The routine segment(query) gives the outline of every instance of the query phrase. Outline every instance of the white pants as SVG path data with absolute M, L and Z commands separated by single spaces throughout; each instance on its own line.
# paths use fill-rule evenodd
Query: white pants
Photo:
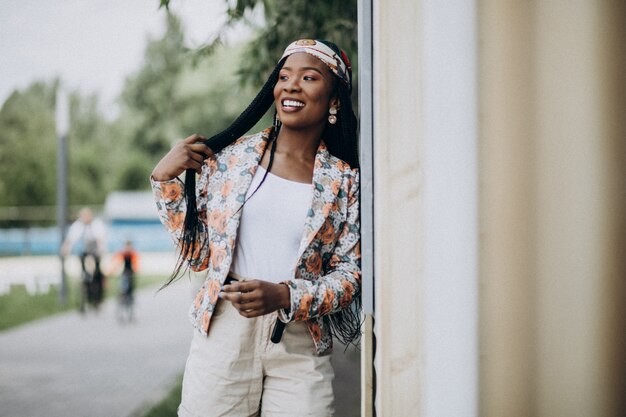
M 270 336 L 276 321 L 276 313 L 250 319 L 241 316 L 230 302 L 220 300 L 212 317 L 208 338 L 195 331 L 186 365 L 183 381 L 182 398 L 178 411 L 179 417 L 210 417 L 287 416 L 291 417 L 304 416 L 329 417 L 334 414 L 332 384 L 334 373 L 330 360 L 330 353 L 320 356 L 315 354 L 313 341 L 304 322 L 295 322 L 287 324 L 280 343 L 275 344 L 270 341 Z

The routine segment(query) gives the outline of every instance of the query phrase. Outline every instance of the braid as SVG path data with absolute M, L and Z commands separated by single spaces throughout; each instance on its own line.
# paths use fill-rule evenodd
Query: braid
M 359 168 L 357 129 L 357 120 L 352 107 L 349 90 L 342 84 L 338 84 L 337 94 L 340 104 L 337 115 L 338 123 L 334 125 L 327 124 L 324 134 L 324 139 L 330 153 L 346 162 L 353 168 Z M 361 295 L 360 291 L 353 296 L 353 302 L 350 306 L 330 315 L 323 316 L 324 323 L 329 326 L 333 335 L 347 348 L 351 344 L 358 347 L 358 342 L 361 335 Z
M 186 270 L 189 262 L 193 257 L 194 253 L 206 244 L 208 237 L 206 229 L 199 218 L 196 199 L 196 172 L 189 168 L 185 174 L 185 181 L 184 190 L 186 205 L 186 211 L 178 261 L 173 272 L 162 288 L 168 285 L 181 276 L 181 271 Z M 250 104 L 231 125 L 221 132 L 207 139 L 205 143 L 215 154 L 241 137 L 253 127 L 263 116 L 274 102 L 273 90 L 278 78 L 278 74 L 287 58 L 283 58 L 278 63 L 260 91 Z
M 351 88 L 344 83 L 338 82 L 336 91 L 339 102 L 339 107 L 337 115 L 338 123 L 334 125 L 327 124 L 324 134 L 324 139 L 330 153 L 348 163 L 351 168 L 359 168 L 357 126 L 357 120 L 352 107 L 352 103 L 350 98 Z M 331 332 L 347 349 L 350 344 L 357 346 L 361 335 L 361 294 L 360 290 L 353 296 L 353 302 L 350 306 L 330 315 L 323 316 L 324 323 L 329 326 Z M 327 45 L 340 54 L 339 48 L 331 42 L 323 41 Z
M 352 108 L 349 91 L 344 85 L 339 83 L 337 89 L 337 94 L 340 104 L 337 115 L 337 125 L 327 124 L 323 136 L 324 140 L 330 153 L 340 159 L 347 163 L 353 168 L 359 168 L 357 133 L 357 122 L 356 117 Z
M 287 58 L 283 58 L 279 62 L 260 91 L 251 103 L 231 125 L 223 131 L 206 140 L 205 144 L 210 147 L 213 152 L 218 152 L 241 137 L 246 133 L 263 117 L 274 101 L 273 90 L 278 78 L 278 75 L 286 59 Z

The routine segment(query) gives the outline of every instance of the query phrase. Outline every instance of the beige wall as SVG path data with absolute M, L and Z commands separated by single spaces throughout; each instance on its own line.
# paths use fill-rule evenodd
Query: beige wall
M 531 383 L 535 366 L 533 350 L 535 313 L 534 299 L 533 232 L 533 185 L 534 181 L 532 107 L 531 46 L 532 30 L 529 24 L 532 10 L 529 2 L 493 0 L 480 2 L 478 11 L 480 45 L 479 58 L 480 144 L 481 187 L 480 192 L 481 251 L 481 324 L 480 331 L 481 359 L 481 403 L 484 416 L 528 416 L 534 402 L 534 394 Z
M 620 1 L 554 0 L 523 1 L 495 0 L 440 2 L 433 0 L 374 0 L 374 143 L 376 396 L 377 416 L 482 416 L 597 417 L 626 415 L 626 223 L 626 3 Z M 461 98 L 445 86 L 464 77 L 468 45 L 475 48 L 477 102 L 472 102 L 471 93 Z M 477 132 L 477 187 L 470 181 L 455 189 L 472 171 L 473 151 L 459 134 L 445 124 L 465 126 L 468 139 Z M 476 198 L 476 253 L 456 245 L 459 240 L 472 249 L 472 192 Z M 478 33 L 473 39 L 470 25 L 466 26 L 469 43 L 455 37 L 469 13 Z M 478 292 L 476 333 L 472 333 L 473 278 Z M 472 354 L 478 366 L 477 381 L 459 379 L 472 375 Z M 478 123 L 475 133 L 466 112 L 469 107 Z M 468 4 L 476 4 L 475 14 L 470 7 L 462 14 L 456 13 Z M 441 386 L 448 381 L 450 391 L 441 396 Z M 463 315 L 453 308 L 456 304 L 467 307 Z M 466 176 L 454 177 L 466 163 Z M 447 269 L 446 262 L 465 269 Z M 463 412 L 441 414 L 456 407 Z M 471 90 L 472 81 L 464 78 L 465 86 Z M 443 357 L 437 348 L 453 353 Z M 463 209 L 449 211 L 457 202 Z M 471 350 L 474 338 L 480 350 Z M 458 350 L 450 343 L 456 337 Z M 479 404 L 473 408 L 473 395 Z
M 624 391 L 624 287 L 626 250 L 624 246 L 625 134 L 624 78 L 625 10 L 622 2 L 558 1 L 480 1 L 479 14 L 480 39 L 481 189 L 481 279 L 481 416 L 625 416 L 621 396 Z

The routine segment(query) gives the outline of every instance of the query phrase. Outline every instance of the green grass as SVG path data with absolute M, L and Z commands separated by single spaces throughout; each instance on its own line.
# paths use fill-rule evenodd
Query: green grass
M 181 401 L 182 375 L 177 381 L 168 394 L 161 402 L 157 404 L 153 407 L 146 413 L 140 417 L 175 417 L 177 414 L 177 408 Z
M 72 299 L 63 307 L 58 301 L 58 288 L 54 285 L 47 294 L 43 294 L 31 295 L 27 293 L 26 288 L 22 285 L 13 285 L 9 293 L 0 296 L 0 331 L 31 321 L 69 310 L 76 304 Z
M 65 305 L 59 304 L 59 291 L 58 286 L 51 286 L 49 293 L 32 295 L 28 294 L 23 285 L 13 285 L 9 294 L 0 295 L 0 331 L 8 329 L 28 322 L 71 310 L 77 309 L 78 303 L 77 301 L 79 285 L 75 279 L 69 280 L 67 301 Z M 156 286 L 162 284 L 167 277 L 163 275 L 152 275 L 148 276 L 137 276 L 136 283 L 137 288 Z M 115 296 L 117 293 L 117 278 L 113 278 L 109 277 L 106 290 L 106 298 Z

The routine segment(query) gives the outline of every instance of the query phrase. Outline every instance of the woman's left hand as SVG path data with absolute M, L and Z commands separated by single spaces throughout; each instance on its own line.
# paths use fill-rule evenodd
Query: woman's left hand
M 251 318 L 261 316 L 272 312 L 282 308 L 287 308 L 291 307 L 290 291 L 288 286 L 284 284 L 277 284 L 266 281 L 258 280 L 251 280 L 249 281 L 233 282 L 223 287 L 219 295 L 221 299 L 230 301 L 243 317 Z

